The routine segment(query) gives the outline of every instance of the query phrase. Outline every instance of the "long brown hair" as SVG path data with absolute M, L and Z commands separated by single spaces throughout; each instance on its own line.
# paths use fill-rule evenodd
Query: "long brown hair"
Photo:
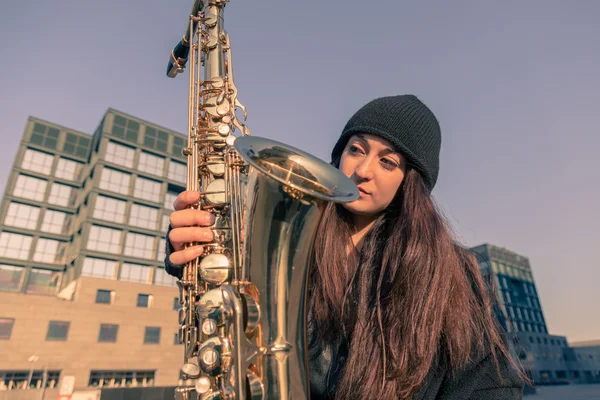
M 490 352 L 496 360 L 501 356 L 510 358 L 492 309 L 492 303 L 475 258 L 468 249 L 457 244 L 417 171 L 409 168 L 396 196 L 385 212 L 376 219 L 359 250 L 347 254 L 352 224 L 349 214 L 342 206 L 331 204 L 327 207 L 315 243 L 314 261 L 311 266 L 310 293 L 311 322 L 315 327 L 320 340 L 330 344 L 343 334 L 348 340 L 349 351 L 345 367 L 336 385 L 336 399 L 366 399 L 375 396 L 380 399 L 411 398 L 437 360 L 447 363 L 449 370 L 458 371 L 472 361 L 474 354 L 484 355 Z

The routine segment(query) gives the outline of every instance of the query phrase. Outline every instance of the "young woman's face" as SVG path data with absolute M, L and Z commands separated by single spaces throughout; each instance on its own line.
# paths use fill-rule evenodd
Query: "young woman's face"
M 349 203 L 345 203 L 344 207 L 353 214 L 364 216 L 375 217 L 389 205 L 395 196 L 406 173 L 406 160 L 401 154 L 395 151 L 389 141 L 370 134 L 356 134 L 350 138 L 342 154 L 339 169 L 357 185 L 359 190 L 359 199 Z

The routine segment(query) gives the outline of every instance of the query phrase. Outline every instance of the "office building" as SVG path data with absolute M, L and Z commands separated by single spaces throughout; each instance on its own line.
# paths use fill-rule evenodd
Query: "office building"
M 92 135 L 34 118 L 27 121 L 0 206 L 0 348 L 3 356 L 0 360 L 0 390 L 12 390 L 26 386 L 55 390 L 62 376 L 75 376 L 75 388 L 133 386 L 173 386 L 177 384 L 179 367 L 183 357 L 182 346 L 176 344 L 178 293 L 174 279 L 165 273 L 163 265 L 166 232 L 174 199 L 185 187 L 187 171 L 186 161 L 181 152 L 187 138 L 181 134 L 109 108 Z
M 600 347 L 586 347 L 581 351 L 570 347 L 565 336 L 550 334 L 546 322 L 536 287 L 532 269 L 528 258 L 503 248 L 489 244 L 484 244 L 470 249 L 476 256 L 482 273 L 491 286 L 497 302 L 497 316 L 501 326 L 508 332 L 510 350 L 536 384 L 585 383 L 600 382 L 600 368 L 593 369 L 597 364 L 589 363 L 589 353 L 600 352 Z M 587 365 L 581 364 L 585 355 Z

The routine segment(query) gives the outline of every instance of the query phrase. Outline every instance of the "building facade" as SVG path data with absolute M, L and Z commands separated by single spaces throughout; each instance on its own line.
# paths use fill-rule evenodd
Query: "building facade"
M 470 249 L 476 255 L 481 272 L 487 279 L 496 298 L 497 316 L 501 326 L 505 328 L 512 339 L 509 343 L 512 352 L 536 384 L 591 383 L 600 382 L 600 368 L 597 363 L 590 363 L 590 356 L 594 357 L 594 352 L 600 352 L 600 346 L 586 347 L 581 351 L 569 346 L 566 337 L 549 333 L 530 264 L 529 259 L 506 249 L 488 244 L 483 244 Z
M 25 387 L 54 389 L 64 375 L 76 376 L 76 387 L 161 386 L 176 385 L 183 350 L 176 343 L 178 296 L 175 280 L 164 271 L 165 236 L 174 199 L 185 187 L 187 167 L 181 152 L 186 140 L 183 135 L 110 108 L 103 117 L 94 134 L 90 135 L 34 118 L 28 119 L 0 206 L 0 354 L 0 391 Z

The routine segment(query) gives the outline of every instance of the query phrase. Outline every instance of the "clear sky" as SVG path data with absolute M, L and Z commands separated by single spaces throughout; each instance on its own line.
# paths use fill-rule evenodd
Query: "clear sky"
M 385 94 L 414 93 L 431 107 L 440 120 L 443 134 L 440 177 L 433 194 L 463 242 L 469 246 L 488 242 L 529 256 L 550 332 L 576 340 L 600 339 L 600 262 L 596 251 L 600 245 L 600 175 L 598 171 L 600 82 L 600 2 L 595 0 L 411 1 L 307 0 L 303 1 L 231 0 L 224 13 L 233 48 L 233 65 L 240 101 L 248 107 L 250 133 L 286 142 L 326 159 L 347 118 L 366 101 Z M 108 106 L 184 133 L 187 122 L 187 77 L 166 78 L 165 71 L 170 51 L 182 35 L 192 0 L 45 0 L 22 0 L 4 4 L 0 16 L 0 175 L 0 187 L 4 188 L 28 115 L 92 134 Z

